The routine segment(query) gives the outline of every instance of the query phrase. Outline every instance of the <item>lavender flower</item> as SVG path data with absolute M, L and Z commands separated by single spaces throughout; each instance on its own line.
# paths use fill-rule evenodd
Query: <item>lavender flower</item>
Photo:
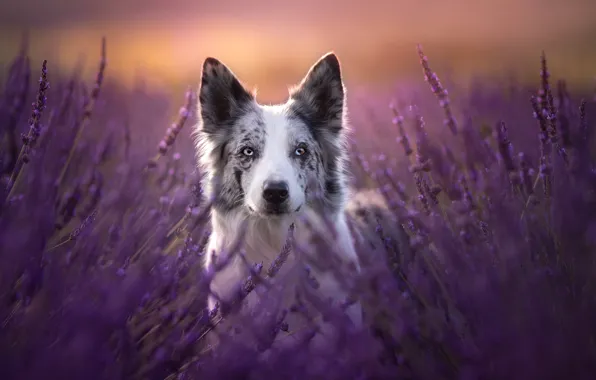
M 45 64 L 38 89 L 28 92 L 25 54 L 12 66 L 0 107 L 9 128 L 0 129 L 0 152 L 11 159 L 11 134 L 29 127 L 28 138 L 15 147 L 32 153 L 24 171 L 18 162 L 1 165 L 5 184 L 16 169 L 20 178 L 0 200 L 0 373 L 6 378 L 122 379 L 298 378 L 303 379 L 485 379 L 592 378 L 596 370 L 593 342 L 596 337 L 594 295 L 595 170 L 591 102 L 575 103 L 577 96 L 560 82 L 554 99 L 543 55 L 540 91 L 527 105 L 527 88 L 507 89 L 508 99 L 502 99 L 501 87 L 477 86 L 473 105 L 465 97 L 451 100 L 419 47 L 422 68 L 433 93 L 427 95 L 442 108 L 437 121 L 422 94 L 412 94 L 412 113 L 384 106 L 387 101 L 369 94 L 365 97 L 385 115 L 351 104 L 356 139 L 350 141 L 351 164 L 358 204 L 351 204 L 345 213 L 361 260 L 360 274 L 332 259 L 334 229 L 312 232 L 310 239 L 298 239 L 297 228 L 312 228 L 307 221 L 293 230 L 284 249 L 268 268 L 243 257 L 243 228 L 227 255 L 208 271 L 204 267 L 210 210 L 216 199 L 205 199 L 200 185 L 201 173 L 196 173 L 192 144 L 184 144 L 181 134 L 194 97 L 189 91 L 174 125 L 163 135 L 167 99 L 158 93 L 131 92 L 104 82 L 106 56 L 104 40 L 95 86 L 87 91 L 78 72 L 68 78 L 53 72 L 52 88 L 48 87 Z M 237 294 L 209 313 L 205 308 L 211 280 L 217 271 L 225 270 L 231 259 L 245 262 L 247 277 L 236 286 Z M 327 268 L 346 292 L 346 299 L 334 304 L 315 294 L 321 279 L 315 280 L 311 268 Z M 309 263 L 297 272 L 300 282 L 290 306 L 281 308 L 278 295 L 292 257 Z M 365 328 L 359 329 L 342 317 L 343 311 L 357 300 L 365 310 Z M 145 170 L 160 140 L 165 160 L 155 172 Z M 573 158 L 572 165 L 559 165 L 553 147 Z M 29 124 L 21 100 L 36 98 Z M 453 135 L 446 141 L 437 129 L 444 117 Z M 459 133 L 452 113 L 464 109 L 465 124 Z M 478 131 L 482 125 L 493 125 L 493 140 Z M 253 309 L 243 307 L 255 293 L 261 296 Z M 322 337 L 326 346 L 314 349 L 309 342 Z M 332 325 L 338 334 L 325 335 L 324 324 Z M 293 345 L 276 344 L 295 336 Z M 303 327 L 291 322 L 295 317 L 305 321 Z M 371 119 L 380 120 L 373 132 Z M 535 190 L 541 180 L 545 191 Z

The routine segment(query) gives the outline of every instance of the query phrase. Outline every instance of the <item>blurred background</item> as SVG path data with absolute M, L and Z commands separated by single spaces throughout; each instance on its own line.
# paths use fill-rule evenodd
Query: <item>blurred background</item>
M 214 56 L 222 60 L 250 87 L 258 86 L 260 102 L 283 101 L 288 86 L 298 81 L 314 61 L 330 49 L 337 52 L 343 64 L 345 78 L 349 85 L 385 89 L 410 78 L 420 81 L 422 76 L 415 49 L 416 43 L 422 43 L 434 69 L 464 85 L 477 76 L 498 78 L 512 76 L 523 82 L 537 82 L 541 50 L 546 50 L 551 72 L 564 76 L 571 87 L 593 88 L 596 71 L 596 1 L 590 0 L 335 0 L 305 0 L 295 1 L 261 0 L 3 0 L 0 4 L 0 67 L 4 67 L 18 51 L 22 33 L 26 30 L 30 37 L 30 49 L 33 61 L 47 58 L 52 65 L 68 71 L 83 61 L 89 74 L 96 70 L 101 36 L 107 36 L 109 76 L 131 87 L 141 76 L 147 79 L 146 85 L 174 91 L 186 86 L 197 84 L 202 60 L 207 56 Z
M 596 0 L 0 0 L 0 379 L 163 379 L 188 364 L 191 372 L 172 377 L 206 379 L 209 375 L 194 375 L 192 368 L 202 368 L 208 348 L 202 339 L 206 322 L 200 276 L 201 250 L 210 228 L 184 216 L 198 191 L 193 131 L 198 111 L 187 85 L 196 91 L 204 58 L 211 55 L 225 62 L 249 88 L 257 87 L 261 103 L 284 101 L 288 86 L 297 83 L 316 60 L 331 49 L 338 53 L 346 80 L 352 130 L 350 165 L 354 188 L 386 189 L 417 236 L 409 244 L 396 221 L 368 226 L 389 250 L 387 272 L 365 251 L 375 277 L 373 294 L 383 288 L 382 298 L 367 298 L 384 345 L 383 362 L 398 364 L 400 378 L 448 379 L 459 378 L 506 379 L 581 379 L 580 370 L 593 368 L 596 312 L 594 298 L 596 268 L 593 253 L 596 222 L 590 159 L 596 107 Z M 551 85 L 562 104 L 557 115 L 561 144 L 574 163 L 568 175 L 562 160 L 553 159 L 552 201 L 542 201 L 543 181 L 530 182 L 524 192 L 508 191 L 515 178 L 492 152 L 504 147 L 503 125 L 516 155 L 522 151 L 537 179 L 543 179 L 539 126 L 529 100 L 539 87 L 542 50 L 546 52 Z M 453 115 L 461 132 L 455 137 L 445 126 L 445 110 L 424 79 L 415 44 L 420 43 L 449 94 Z M 404 156 L 393 110 L 401 113 L 412 148 L 426 147 L 433 173 L 411 175 L 412 156 Z M 233 378 L 253 355 L 240 346 L 215 356 L 219 378 Z M 357 356 L 332 361 L 334 378 L 344 378 L 335 369 L 343 362 L 360 366 L 377 360 L 375 349 L 364 334 L 355 344 Z M 43 59 L 47 59 L 50 87 L 39 125 L 36 102 Z M 21 133 L 29 133 L 39 141 L 26 153 L 30 164 L 20 165 Z M 106 81 L 97 80 L 102 35 L 107 38 Z M 429 219 L 420 200 L 434 199 L 436 183 L 444 190 Z M 585 124 L 580 124 L 579 99 L 587 98 Z M 283 360 L 284 374 L 301 367 Z M 398 184 L 403 184 L 410 202 L 402 202 Z M 19 51 L 26 40 L 30 61 Z M 566 96 L 562 79 L 566 79 L 571 95 Z M 341 351 L 352 351 L 345 338 Z M 256 333 L 260 345 L 266 336 Z M 418 219 L 427 224 L 420 232 Z

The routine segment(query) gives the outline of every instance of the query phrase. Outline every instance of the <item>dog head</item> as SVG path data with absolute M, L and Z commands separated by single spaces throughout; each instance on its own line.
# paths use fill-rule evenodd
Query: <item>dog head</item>
M 207 195 L 215 199 L 214 208 L 221 212 L 241 211 L 263 217 L 291 215 L 297 212 L 306 204 L 312 205 L 317 201 L 327 211 L 341 210 L 344 200 L 345 127 L 344 122 L 345 92 L 341 76 L 339 60 L 330 52 L 313 65 L 299 85 L 292 89 L 286 103 L 278 105 L 259 105 L 252 94 L 245 88 L 228 67 L 214 58 L 208 58 L 204 61 L 199 96 L 199 123 L 196 130 L 197 151 L 204 176 L 204 186 Z M 321 194 L 315 200 L 314 193 Z

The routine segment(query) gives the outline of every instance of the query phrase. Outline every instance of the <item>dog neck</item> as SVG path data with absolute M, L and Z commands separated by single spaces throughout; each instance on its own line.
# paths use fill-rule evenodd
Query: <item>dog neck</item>
M 266 218 L 249 214 L 243 211 L 235 211 L 224 213 L 212 210 L 212 223 L 214 236 L 218 250 L 223 251 L 232 248 L 237 239 L 241 238 L 240 234 L 244 225 L 245 231 L 244 242 L 241 246 L 246 257 L 251 263 L 261 262 L 267 267 L 278 256 L 287 240 L 289 229 L 295 220 L 294 216 Z

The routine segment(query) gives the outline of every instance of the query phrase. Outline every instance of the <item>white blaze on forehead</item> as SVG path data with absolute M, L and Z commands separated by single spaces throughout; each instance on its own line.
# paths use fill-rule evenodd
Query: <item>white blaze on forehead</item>
M 260 106 L 262 111 L 260 115 L 265 131 L 264 145 L 261 149 L 260 156 L 252 169 L 252 178 L 249 187 L 248 201 L 251 206 L 257 208 L 262 202 L 262 189 L 265 181 L 283 181 L 288 184 L 290 197 L 289 201 L 291 209 L 297 209 L 303 204 L 305 196 L 298 180 L 298 176 L 291 153 L 298 132 L 292 124 L 292 120 L 288 118 L 284 105 L 276 105 L 274 106 Z
M 263 174 L 267 176 L 267 179 L 288 180 L 293 171 L 289 155 L 290 135 L 289 121 L 282 106 L 263 106 L 263 113 L 262 115 L 266 133 L 265 144 L 262 154 L 262 164 L 267 167 Z

